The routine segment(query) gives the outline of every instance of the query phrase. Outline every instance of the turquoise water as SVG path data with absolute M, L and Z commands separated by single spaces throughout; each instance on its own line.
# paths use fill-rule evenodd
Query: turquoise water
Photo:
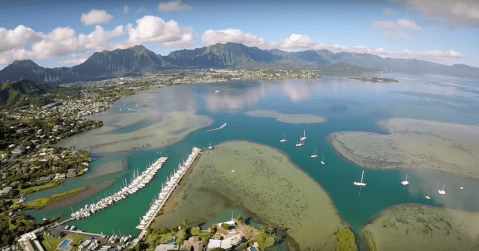
M 326 141 L 329 133 L 340 131 L 365 131 L 379 133 L 386 133 L 376 126 L 376 121 L 393 117 L 417 118 L 478 125 L 479 121 L 479 104 L 477 80 L 463 79 L 431 75 L 418 76 L 404 75 L 389 75 L 400 82 L 391 84 L 376 84 L 335 77 L 309 80 L 259 81 L 239 81 L 209 84 L 182 85 L 144 91 L 116 102 L 113 109 L 91 117 L 99 120 L 119 114 L 133 113 L 139 110 L 160 114 L 128 126 L 115 129 L 112 133 L 119 134 L 145 127 L 160 120 L 162 112 L 193 110 L 197 113 L 214 117 L 215 123 L 209 127 L 192 133 L 185 139 L 173 145 L 158 149 L 132 152 L 120 155 L 94 155 L 93 168 L 100 163 L 126 157 L 130 166 L 127 171 L 88 180 L 88 175 L 70 180 L 60 187 L 32 195 L 28 199 L 34 198 L 94 182 L 115 178 L 119 178 L 112 186 L 76 204 L 47 212 L 30 211 L 37 219 L 62 214 L 66 217 L 74 210 L 116 190 L 125 178 L 130 179 L 135 169 L 143 170 L 149 162 L 167 154 L 170 159 L 147 186 L 124 200 L 83 220 L 75 221 L 74 225 L 85 231 L 109 234 L 115 231 L 135 235 L 140 232 L 134 227 L 139 223 L 139 218 L 147 211 L 153 196 L 157 194 L 161 184 L 182 159 L 191 151 L 192 146 L 206 148 L 210 143 L 216 144 L 229 140 L 248 140 L 262 143 L 280 149 L 291 157 L 292 161 L 320 183 L 329 194 L 341 217 L 352 226 L 357 235 L 361 237 L 361 227 L 385 208 L 402 203 L 416 203 L 479 211 L 478 199 L 479 181 L 431 170 L 365 170 L 364 180 L 368 185 L 362 189 L 359 197 L 359 189 L 351 184 L 361 178 L 362 168 L 351 163 L 339 156 Z M 327 122 L 315 124 L 291 124 L 281 123 L 271 118 L 247 117 L 243 112 L 257 109 L 270 109 L 285 113 L 310 113 L 325 117 Z M 294 145 L 304 129 L 308 138 L 304 147 L 297 149 Z M 447 197 L 438 197 L 437 190 L 446 181 Z M 399 185 L 407 173 L 410 184 L 406 187 Z M 227 122 L 225 129 L 209 132 L 205 130 L 218 127 Z M 309 158 L 316 147 L 320 159 Z M 326 165 L 322 166 L 318 163 L 324 153 Z M 285 132 L 288 143 L 279 143 Z M 431 201 L 424 198 L 425 194 L 431 195 Z M 464 190 L 459 190 L 459 186 L 465 186 Z
M 60 246 L 60 248 L 66 248 L 64 247 L 68 246 L 68 244 L 72 241 L 69 239 L 65 239 Z

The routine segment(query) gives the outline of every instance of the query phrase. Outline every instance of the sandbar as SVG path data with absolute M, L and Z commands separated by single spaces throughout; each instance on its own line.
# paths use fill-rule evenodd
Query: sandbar
M 215 218 L 217 214 L 227 209 L 239 209 L 254 220 L 267 224 L 271 224 L 287 231 L 288 236 L 287 240 L 289 250 L 335 250 L 336 240 L 335 232 L 348 225 L 341 219 L 328 195 L 317 182 L 290 161 L 287 155 L 271 147 L 244 141 L 229 141 L 215 146 L 215 149 L 204 152 L 192 166 L 190 174 L 184 178 L 183 183 L 167 203 L 164 214 L 158 217 L 153 224 L 152 228 L 165 227 L 171 228 L 182 224 L 183 219 L 188 219 L 189 223 L 193 225 L 203 223 Z
M 475 212 L 469 212 L 460 210 L 409 204 L 395 206 L 388 208 L 363 228 L 363 232 L 368 232 L 378 251 L 387 250 L 432 250 L 436 251 L 441 250 L 447 251 L 454 250 L 479 250 L 479 213 Z
M 479 169 L 476 164 L 479 159 L 479 127 L 475 126 L 443 122 L 403 118 L 394 118 L 378 122 L 378 125 L 388 131 L 388 135 L 364 132 L 337 132 L 329 135 L 328 140 L 337 152 L 350 161 L 358 165 L 369 168 L 378 169 L 405 168 L 419 169 L 423 168 L 439 170 L 457 175 L 479 179 Z
M 108 153 L 134 150 L 158 148 L 179 142 L 192 132 L 204 127 L 211 125 L 214 121 L 210 116 L 198 115 L 193 112 L 187 111 L 181 111 L 179 112 L 173 112 L 163 115 L 161 121 L 140 129 L 131 132 L 123 133 L 109 133 L 117 128 L 110 126 L 104 126 L 96 130 L 91 130 L 83 134 L 69 138 L 60 144 L 67 147 L 74 146 L 78 150 L 86 150 L 95 153 Z
M 246 115 L 256 117 L 262 117 L 273 118 L 280 122 L 284 123 L 299 124 L 307 124 L 320 123 L 325 121 L 326 119 L 320 116 L 312 114 L 291 114 L 281 113 L 276 111 L 270 110 L 253 110 L 255 111 L 250 111 L 245 113 Z
M 127 159 L 118 159 L 120 160 L 111 161 L 99 164 L 94 168 L 93 172 L 86 177 L 86 179 L 91 179 L 95 178 L 109 174 L 115 173 L 127 170 L 128 168 L 128 163 Z
M 46 206 L 46 207 L 42 209 L 42 211 L 46 211 L 54 209 L 71 205 L 80 201 L 108 187 L 115 182 L 115 178 L 110 180 L 102 181 L 102 182 L 86 186 L 85 189 L 79 192 L 63 198 L 62 199 L 53 201 Z

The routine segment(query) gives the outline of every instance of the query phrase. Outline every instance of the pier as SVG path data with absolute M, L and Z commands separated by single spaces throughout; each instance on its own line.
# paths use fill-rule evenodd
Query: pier
M 168 199 L 178 185 L 178 184 L 190 167 L 201 151 L 202 150 L 193 146 L 192 152 L 187 159 L 181 166 L 180 164 L 176 170 L 168 177 L 166 182 L 162 186 L 162 188 L 158 196 L 154 201 L 151 206 L 149 210 L 143 218 L 143 220 L 140 219 L 140 225 L 137 226 L 137 229 L 143 230 L 142 231 L 139 236 L 133 241 L 132 246 L 133 246 L 141 239 L 146 236 L 148 227 L 154 220 L 156 216 L 161 209 L 165 204 Z
M 146 169 L 141 174 L 137 173 L 133 175 L 133 180 L 128 184 L 126 180 L 123 188 L 119 191 L 111 195 L 100 200 L 96 203 L 88 204 L 83 208 L 75 212 L 72 211 L 71 218 L 78 220 L 79 219 L 88 217 L 97 212 L 125 198 L 130 194 L 136 193 L 140 189 L 144 187 L 148 183 L 149 183 L 158 170 L 162 167 L 163 163 L 169 158 L 167 157 L 161 157 L 157 160 Z

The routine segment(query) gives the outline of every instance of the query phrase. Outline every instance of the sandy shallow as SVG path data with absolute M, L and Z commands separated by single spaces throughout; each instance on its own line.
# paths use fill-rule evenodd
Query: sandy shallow
M 287 230 L 288 235 L 293 239 L 289 243 L 290 250 L 334 250 L 336 243 L 335 232 L 341 228 L 347 226 L 339 217 L 328 195 L 317 182 L 291 163 L 287 156 L 271 147 L 243 141 L 231 141 L 217 145 L 215 149 L 203 153 L 191 169 L 191 173 L 183 182 L 176 195 L 169 201 L 164 214 L 157 218 L 152 227 L 162 226 L 171 228 L 182 224 L 183 219 L 187 219 L 193 225 L 208 221 L 215 218 L 217 214 L 227 209 L 235 208 L 263 223 L 269 223 Z
M 416 169 L 423 168 L 440 170 L 458 175 L 479 179 L 479 169 L 477 165 L 479 158 L 479 127 L 459 124 L 402 118 L 394 118 L 377 123 L 389 133 L 389 135 L 385 135 L 363 132 L 339 132 L 329 135 L 329 142 L 342 156 L 354 163 L 361 166 L 375 169 L 408 168 Z
M 128 163 L 127 159 L 119 159 L 119 160 L 102 163 L 96 166 L 92 173 L 87 176 L 86 179 L 91 179 L 103 176 L 109 174 L 115 173 L 127 170 L 128 168 Z
M 309 114 L 290 114 L 280 113 L 276 111 L 268 110 L 253 110 L 255 111 L 250 111 L 245 113 L 246 115 L 256 117 L 264 117 L 273 118 L 280 122 L 284 123 L 301 124 L 305 124 L 320 123 L 325 121 L 325 118 L 322 117 L 317 115 Z
M 108 180 L 98 183 L 86 186 L 86 189 L 80 192 L 71 195 L 60 200 L 57 200 L 50 203 L 44 208 L 43 207 L 42 211 L 46 211 L 54 209 L 71 205 L 80 201 L 108 187 L 115 182 L 115 179 L 111 179 L 113 180 Z
M 193 112 L 187 111 L 173 112 L 163 115 L 161 121 L 146 127 L 131 132 L 111 134 L 110 132 L 118 128 L 106 125 L 96 130 L 92 130 L 80 135 L 72 137 L 62 142 L 61 145 L 68 147 L 75 146 L 77 150 L 87 150 L 96 153 L 108 153 L 142 149 L 158 148 L 175 143 L 183 139 L 192 132 L 212 124 L 214 120 L 208 116 L 198 115 Z M 130 120 L 131 124 L 140 119 L 137 118 L 144 118 L 145 114 L 131 115 L 140 117 Z M 126 122 L 122 122 L 124 127 Z
M 436 250 L 452 251 L 455 250 L 479 250 L 479 213 L 418 205 L 400 205 L 389 208 L 384 211 L 375 219 L 364 227 L 363 231 L 371 232 L 378 251 L 387 250 Z

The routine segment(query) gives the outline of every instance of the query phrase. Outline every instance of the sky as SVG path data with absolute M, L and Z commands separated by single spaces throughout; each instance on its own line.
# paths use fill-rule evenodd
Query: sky
M 206 0 L 140 1 L 122 0 L 113 1 L 95 0 L 3 0 L 0 4 L 0 69 L 17 60 L 30 59 L 44 67 L 72 66 L 83 62 L 96 51 L 122 49 L 140 44 L 158 54 L 165 55 L 172 51 L 183 49 L 193 49 L 218 43 L 235 42 L 264 49 L 279 49 L 287 51 L 319 50 L 326 49 L 335 52 L 367 53 L 387 57 L 418 59 L 450 65 L 459 63 L 479 68 L 479 0 L 377 0 L 301 1 L 265 0 L 261 1 L 243 0 L 231 1 Z

